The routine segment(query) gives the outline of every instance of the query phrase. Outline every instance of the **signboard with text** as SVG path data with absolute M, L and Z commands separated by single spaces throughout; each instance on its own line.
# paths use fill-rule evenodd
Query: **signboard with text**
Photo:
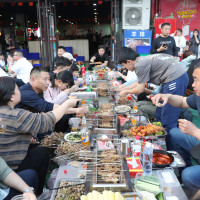
M 125 30 L 124 33 L 124 46 L 129 47 L 135 50 L 136 50 L 137 45 L 138 46 L 151 46 L 152 31 L 150 30 Z

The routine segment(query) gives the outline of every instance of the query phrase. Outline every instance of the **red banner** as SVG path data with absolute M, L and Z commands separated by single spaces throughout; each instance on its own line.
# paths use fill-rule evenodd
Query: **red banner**
M 170 34 L 174 33 L 176 29 L 176 19 L 174 18 L 156 18 L 154 19 L 154 23 L 155 31 L 154 38 L 157 38 L 161 33 L 161 26 L 163 23 L 167 23 L 171 24 L 171 29 Z

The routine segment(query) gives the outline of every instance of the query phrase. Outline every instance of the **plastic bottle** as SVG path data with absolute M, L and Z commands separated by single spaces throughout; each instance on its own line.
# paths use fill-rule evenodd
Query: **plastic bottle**
M 173 18 L 173 12 L 171 12 L 170 18 Z
M 86 76 L 85 75 L 85 68 L 84 64 L 81 68 L 82 77 Z
M 140 156 L 141 150 L 141 145 L 140 136 L 135 136 L 134 143 L 133 141 L 132 148 L 132 154 L 135 156 Z
M 86 71 L 86 84 L 88 85 L 90 81 L 89 77 L 89 73 L 90 72 Z
M 143 160 L 142 164 L 143 162 L 143 174 L 146 175 L 151 175 L 152 173 L 152 165 L 153 151 L 153 147 L 150 145 L 152 144 L 147 142 L 145 147 L 143 149 L 143 157 L 142 162 Z

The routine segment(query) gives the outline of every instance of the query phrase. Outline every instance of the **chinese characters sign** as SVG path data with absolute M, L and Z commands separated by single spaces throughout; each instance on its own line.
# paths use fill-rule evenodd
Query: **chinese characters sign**
M 129 47 L 130 47 L 135 50 L 136 50 L 137 45 L 138 46 L 151 46 L 151 42 L 152 32 L 151 30 L 125 30 L 124 33 L 124 46 Z

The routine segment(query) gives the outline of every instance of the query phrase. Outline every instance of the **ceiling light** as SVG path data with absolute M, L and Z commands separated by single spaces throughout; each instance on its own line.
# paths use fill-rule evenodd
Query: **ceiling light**
M 72 22 L 71 24 L 73 24 Z
M 93 2 L 93 6 L 96 6 L 98 4 L 94 3 Z
M 2 17 L 1 13 L 0 16 L 1 17 Z
M 61 18 L 61 16 L 58 16 L 58 18 Z
M 93 9 L 96 10 L 96 8 Z
M 99 14 L 95 12 L 94 14 L 96 15 Z
M 9 24 L 12 26 L 12 23 Z
M 27 22 L 30 23 L 30 21 Z
M 11 17 L 11 21 L 13 18 L 14 17 Z
M 36 22 L 35 24 L 37 24 Z
M 67 18 L 66 21 L 68 21 Z

